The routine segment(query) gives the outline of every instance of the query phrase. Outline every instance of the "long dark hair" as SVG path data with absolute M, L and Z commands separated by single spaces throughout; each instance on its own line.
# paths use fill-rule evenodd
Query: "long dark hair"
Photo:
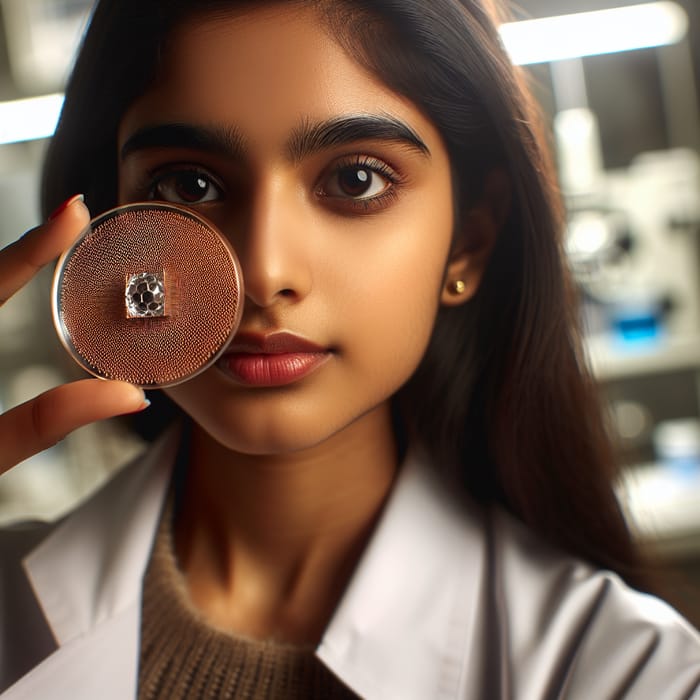
M 583 359 L 573 291 L 562 250 L 562 214 L 538 113 L 520 75 L 510 63 L 498 37 L 498 6 L 488 0 L 305 0 L 317 7 L 330 29 L 347 50 L 397 92 L 409 98 L 434 122 L 446 142 L 454 172 L 456 220 L 463 220 L 492 168 L 506 169 L 512 190 L 512 204 L 478 293 L 465 306 L 440 309 L 429 348 L 417 372 L 395 399 L 402 428 L 480 501 L 500 503 L 546 539 L 598 565 L 618 571 L 632 586 L 647 587 L 645 574 L 614 494 L 615 460 L 595 385 Z M 171 29 L 188 15 L 260 5 L 246 0 L 103 0 L 98 4 L 67 90 L 64 110 L 45 162 L 42 202 L 45 213 L 74 192 L 84 192 L 89 206 L 96 213 L 117 204 L 117 128 L 124 111 L 155 80 Z

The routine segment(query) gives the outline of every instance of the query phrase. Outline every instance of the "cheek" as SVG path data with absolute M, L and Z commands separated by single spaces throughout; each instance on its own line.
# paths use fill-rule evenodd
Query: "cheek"
M 451 218 L 434 217 L 431 222 L 424 215 L 403 218 L 400 222 L 386 222 L 387 232 L 375 232 L 376 238 L 372 240 L 372 249 L 357 257 L 354 269 L 338 269 L 339 283 L 328 286 L 337 290 L 346 289 L 345 295 L 339 294 L 336 308 L 347 329 L 352 331 L 353 338 L 346 337 L 349 355 L 357 357 L 358 362 L 372 362 L 374 357 L 387 364 L 384 371 L 391 372 L 393 368 L 404 374 L 411 374 L 422 357 L 429 340 L 437 313 L 445 268 L 451 241 Z
M 401 265 L 401 261 L 394 260 L 392 264 L 385 265 L 378 272 L 375 285 L 362 296 L 355 307 L 357 341 L 365 342 L 367 347 L 372 347 L 377 356 L 395 365 L 398 370 L 411 372 L 422 356 L 430 337 L 438 307 L 441 272 L 441 267 L 435 266 L 432 270 L 422 269 L 416 274 L 415 267 Z

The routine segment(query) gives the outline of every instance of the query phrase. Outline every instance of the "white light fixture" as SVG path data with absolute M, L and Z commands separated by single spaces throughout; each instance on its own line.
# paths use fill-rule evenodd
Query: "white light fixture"
M 54 133 L 64 98 L 63 94 L 57 93 L 43 96 L 4 102 L 0 102 L 0 144 L 4 144 L 50 137 Z
M 579 13 L 503 24 L 500 28 L 502 40 L 514 63 L 522 65 L 638 49 L 677 43 L 686 35 L 688 27 L 687 15 L 681 6 L 671 1 L 662 1 L 589 12 Z M 0 103 L 0 144 L 50 137 L 54 132 L 63 101 L 63 94 L 53 94 L 46 96 Z
M 513 63 L 520 65 L 546 62 L 653 47 L 677 43 L 687 34 L 688 18 L 683 8 L 675 2 L 665 1 L 627 6 L 597 11 L 585 12 L 502 24 L 500 28 L 501 37 Z

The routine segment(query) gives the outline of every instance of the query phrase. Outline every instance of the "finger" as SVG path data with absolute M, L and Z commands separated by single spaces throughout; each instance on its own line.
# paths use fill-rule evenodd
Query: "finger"
M 48 222 L 29 231 L 11 245 L 0 251 L 0 306 L 25 284 L 45 265 L 57 257 L 60 253 L 71 245 L 89 222 L 90 218 L 88 210 L 82 199 L 82 195 L 76 195 L 62 205 Z
M 75 429 L 92 422 L 117 415 L 136 412 L 150 405 L 141 389 L 124 382 L 85 379 L 52 389 L 31 400 L 12 409 L 0 417 L 0 474 L 29 457 L 55 444 Z

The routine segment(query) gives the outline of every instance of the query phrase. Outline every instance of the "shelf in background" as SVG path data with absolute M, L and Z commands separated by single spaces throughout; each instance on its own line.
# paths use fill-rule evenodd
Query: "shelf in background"
M 616 342 L 608 336 L 595 336 L 587 338 L 586 345 L 589 358 L 595 376 L 602 381 L 607 381 L 643 375 L 689 369 L 700 369 L 700 336 L 667 336 L 653 341 L 636 344 L 625 344 Z
M 631 528 L 641 542 L 650 544 L 663 555 L 700 558 L 700 469 L 693 472 L 685 472 L 654 464 L 647 464 L 626 469 L 618 486 L 618 496 Z

